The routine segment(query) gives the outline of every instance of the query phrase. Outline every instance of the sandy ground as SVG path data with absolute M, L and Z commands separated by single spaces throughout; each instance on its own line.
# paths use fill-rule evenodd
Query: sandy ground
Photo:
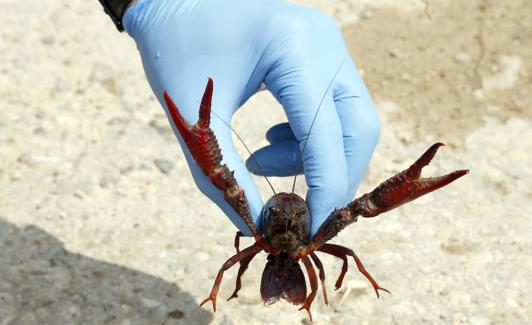
M 68 0 L 0 0 L 0 252 L 0 324 L 308 324 L 306 315 L 285 302 L 263 307 L 258 288 L 265 256 L 255 259 L 244 279 L 244 287 L 238 301 L 225 302 L 232 291 L 236 270 L 226 273 L 216 314 L 197 305 L 208 293 L 218 268 L 232 252 L 233 226 L 194 186 L 181 151 L 147 84 L 132 39 L 115 32 L 96 1 Z M 532 323 L 531 275 L 532 271 L 532 171 L 529 166 L 532 149 L 532 19 L 532 3 L 528 0 L 456 0 L 424 1 L 353 1 L 312 0 L 298 1 L 332 13 L 344 30 L 351 52 L 377 104 L 382 123 L 382 136 L 361 191 L 366 191 L 409 164 L 435 140 L 447 143 L 426 174 L 441 174 L 457 168 L 471 168 L 471 174 L 451 186 L 376 219 L 363 220 L 344 231 L 334 242 L 354 248 L 379 283 L 394 293 L 377 300 L 362 276 L 353 269 L 347 274 L 344 288 L 334 293 L 333 285 L 341 264 L 335 259 L 324 257 L 331 305 L 325 306 L 320 292 L 313 307 L 314 324 L 398 323 L 521 324 Z M 281 108 L 266 92 L 253 97 L 237 115 L 233 124 L 252 149 L 265 145 L 264 133 L 270 125 L 284 120 Z M 290 179 L 274 179 L 277 189 L 289 188 Z M 265 197 L 270 196 L 264 180 L 257 179 Z M 304 194 L 305 185 L 298 183 L 299 193 Z

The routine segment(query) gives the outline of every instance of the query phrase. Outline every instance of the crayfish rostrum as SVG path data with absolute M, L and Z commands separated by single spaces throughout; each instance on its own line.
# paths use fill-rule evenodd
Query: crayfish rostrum
M 380 286 L 365 269 L 360 259 L 352 250 L 342 246 L 327 243 L 345 227 L 357 221 L 358 217 L 370 218 L 376 216 L 442 187 L 467 174 L 469 170 L 460 170 L 441 177 L 420 178 L 422 168 L 428 165 L 442 143 L 435 143 L 410 167 L 385 181 L 372 191 L 356 199 L 343 208 L 333 211 L 314 236 L 310 236 L 310 214 L 305 200 L 293 193 L 278 193 L 268 200 L 263 209 L 259 229 L 253 222 L 244 190 L 238 185 L 232 173 L 225 164 L 221 164 L 222 154 L 215 135 L 210 128 L 211 104 L 213 89 L 213 80 L 209 79 L 200 106 L 198 123 L 191 125 L 186 122 L 167 92 L 163 94 L 172 119 L 195 161 L 216 187 L 224 193 L 224 198 L 242 219 L 249 229 L 255 240 L 252 246 L 239 251 L 239 239 L 242 234 L 238 231 L 235 240 L 236 254 L 227 260 L 219 271 L 209 296 L 201 304 L 211 301 L 216 312 L 216 299 L 224 272 L 235 264 L 240 263 L 234 292 L 230 298 L 236 298 L 241 286 L 241 278 L 254 256 L 263 250 L 268 254 L 267 263 L 263 271 L 260 290 L 263 301 L 269 305 L 282 298 L 307 310 L 311 319 L 310 308 L 318 289 L 318 276 L 322 283 L 325 302 L 327 303 L 327 297 L 324 281 L 325 277 L 322 263 L 314 252 L 318 251 L 335 256 L 343 260 L 343 267 L 335 285 L 336 289 L 340 288 L 347 269 L 348 257 L 352 257 L 361 273 L 370 281 L 378 297 L 379 290 L 388 291 Z M 308 295 L 305 280 L 299 261 L 303 262 L 310 282 L 311 291 Z M 313 264 L 317 267 L 320 275 L 316 275 Z

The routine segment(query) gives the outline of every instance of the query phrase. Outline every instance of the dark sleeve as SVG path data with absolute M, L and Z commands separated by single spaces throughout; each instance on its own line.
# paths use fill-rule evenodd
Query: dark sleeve
M 121 33 L 124 29 L 122 23 L 122 18 L 128 6 L 133 0 L 98 0 L 104 8 L 104 10 L 111 18 L 117 28 Z

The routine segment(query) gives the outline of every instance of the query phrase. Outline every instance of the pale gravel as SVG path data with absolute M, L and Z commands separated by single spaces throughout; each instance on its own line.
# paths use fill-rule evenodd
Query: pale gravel
M 238 300 L 225 301 L 233 289 L 236 269 L 226 273 L 215 314 L 197 304 L 208 294 L 218 268 L 232 253 L 233 225 L 194 186 L 180 149 L 145 79 L 134 43 L 125 35 L 116 33 L 96 1 L 49 0 L 33 1 L 0 0 L 0 212 L 0 324 L 280 324 L 309 323 L 305 314 L 286 302 L 263 307 L 258 290 L 265 254 L 255 259 L 244 277 L 244 287 Z M 526 324 L 532 322 L 531 290 L 532 254 L 531 238 L 532 172 L 529 167 L 532 148 L 532 122 L 527 116 L 506 113 L 513 108 L 502 103 L 493 116 L 487 116 L 452 146 L 444 147 L 426 171 L 431 176 L 467 166 L 472 173 L 441 191 L 375 219 L 363 220 L 345 230 L 334 242 L 353 248 L 380 284 L 394 293 L 377 300 L 362 276 L 354 268 L 347 274 L 344 287 L 335 293 L 332 286 L 341 266 L 339 261 L 324 256 L 331 304 L 325 307 L 320 291 L 313 306 L 314 324 L 434 323 L 439 324 Z M 421 139 L 396 116 L 401 111 L 408 120 L 419 119 L 375 86 L 374 97 L 382 121 L 382 136 L 360 192 L 367 191 L 417 158 L 434 141 L 446 141 L 427 132 Z M 424 17 L 424 6 L 415 1 L 351 1 L 298 1 L 318 7 L 334 15 L 340 24 L 363 23 L 359 18 L 373 19 L 380 8 L 396 10 L 397 14 Z M 269 125 L 284 120 L 282 111 L 266 91 L 252 98 L 237 115 L 234 124 L 252 149 L 266 144 L 263 136 Z M 509 75 L 488 69 L 484 74 L 489 84 L 519 87 L 531 76 L 527 71 L 515 71 Z M 291 180 L 274 179 L 275 188 L 288 189 Z M 270 195 L 264 180 L 256 178 L 265 198 Z M 429 113 L 448 124 L 453 120 L 433 110 Z M 486 88 L 483 92 L 506 96 L 503 89 Z M 398 65 L 391 73 L 400 75 L 405 72 Z M 297 190 L 303 194 L 306 188 L 300 179 Z M 390 53 L 373 53 L 385 60 Z M 464 115 L 478 107 L 465 106 Z

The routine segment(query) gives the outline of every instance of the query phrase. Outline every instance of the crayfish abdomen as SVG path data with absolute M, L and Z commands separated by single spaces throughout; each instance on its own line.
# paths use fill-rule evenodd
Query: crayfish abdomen
M 298 261 L 293 259 L 286 253 L 282 253 L 278 255 L 268 255 L 268 261 L 262 274 L 261 285 L 260 290 L 263 301 L 267 304 L 273 304 L 282 298 L 296 305 L 302 304 L 305 300 L 307 294 L 305 278 Z

